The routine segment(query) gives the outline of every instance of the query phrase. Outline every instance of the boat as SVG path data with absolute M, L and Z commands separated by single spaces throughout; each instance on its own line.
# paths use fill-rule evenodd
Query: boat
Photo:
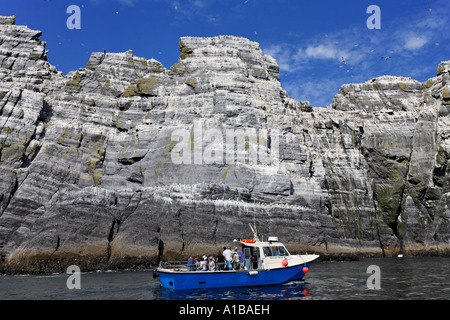
M 230 270 L 208 271 L 193 270 L 192 265 L 166 262 L 161 262 L 159 266 L 155 271 L 154 277 L 158 277 L 163 288 L 172 290 L 193 289 L 251 286 L 259 286 L 280 284 L 303 279 L 309 270 L 310 265 L 321 256 L 315 254 L 295 255 L 291 255 L 282 242 L 278 241 L 278 237 L 268 237 L 268 241 L 260 241 L 254 231 L 254 239 L 237 239 L 233 240 L 236 246 L 241 248 L 244 260 L 243 266 L 238 270 Z

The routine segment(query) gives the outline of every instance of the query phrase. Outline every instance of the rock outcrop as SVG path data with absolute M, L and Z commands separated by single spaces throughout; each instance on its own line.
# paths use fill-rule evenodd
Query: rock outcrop
M 183 258 L 190 254 L 212 253 L 235 237 L 249 237 L 249 222 L 263 235 L 278 235 L 292 251 L 314 251 L 326 256 L 349 254 L 366 255 L 421 254 L 426 253 L 447 254 L 450 247 L 449 209 L 450 109 L 450 61 L 440 63 L 436 76 L 423 83 L 404 77 L 382 76 L 363 83 L 343 85 L 328 108 L 312 107 L 309 102 L 292 100 L 281 86 L 277 61 L 262 53 L 257 43 L 238 37 L 180 38 L 180 60 L 168 70 L 157 60 L 135 57 L 131 51 L 120 53 L 92 53 L 86 67 L 64 75 L 47 61 L 44 42 L 39 39 L 41 32 L 14 24 L 15 17 L 0 17 L 0 269 L 4 272 L 64 272 L 68 265 L 76 264 L 83 270 L 110 268 L 152 266 L 162 259 Z

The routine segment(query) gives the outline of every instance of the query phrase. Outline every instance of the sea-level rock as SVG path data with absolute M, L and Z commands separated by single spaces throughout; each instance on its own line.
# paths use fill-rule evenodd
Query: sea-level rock
M 343 85 L 328 108 L 313 107 L 306 101 L 294 101 L 281 87 L 277 61 L 263 54 L 257 43 L 241 37 L 180 38 L 180 60 L 168 69 L 156 60 L 136 57 L 131 50 L 123 53 L 93 53 L 86 66 L 64 76 L 46 60 L 45 43 L 39 40 L 41 32 L 15 25 L 13 17 L 0 17 L 0 265 L 3 272 L 64 272 L 68 265 L 77 264 L 83 270 L 129 267 L 149 267 L 164 259 L 181 259 L 190 254 L 214 253 L 231 239 L 249 235 L 248 223 L 254 223 L 261 235 L 279 235 L 292 251 L 318 252 L 324 256 L 449 253 L 449 203 L 450 103 L 449 62 L 441 62 L 436 76 L 423 83 L 404 77 L 382 76 L 363 83 Z

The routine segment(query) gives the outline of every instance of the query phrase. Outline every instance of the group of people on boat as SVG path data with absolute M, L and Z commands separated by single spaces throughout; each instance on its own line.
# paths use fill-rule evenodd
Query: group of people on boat
M 187 267 L 188 271 L 212 271 L 235 270 L 239 270 L 244 269 L 244 259 L 243 254 L 241 249 L 237 247 L 232 251 L 230 246 L 226 247 L 223 247 L 223 253 L 219 249 L 216 256 L 209 256 L 209 257 L 205 255 L 201 258 L 193 257 L 191 256 L 187 261 Z

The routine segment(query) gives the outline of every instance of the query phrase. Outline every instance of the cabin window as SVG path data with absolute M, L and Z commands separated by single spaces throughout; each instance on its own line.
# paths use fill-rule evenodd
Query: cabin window
M 264 256 L 288 256 L 289 254 L 289 253 L 284 246 L 266 246 L 268 247 L 263 247 L 263 250 Z
M 258 269 L 260 261 L 259 260 L 260 255 L 259 248 L 255 247 L 243 247 L 243 251 L 245 267 L 248 270 L 254 269 Z

